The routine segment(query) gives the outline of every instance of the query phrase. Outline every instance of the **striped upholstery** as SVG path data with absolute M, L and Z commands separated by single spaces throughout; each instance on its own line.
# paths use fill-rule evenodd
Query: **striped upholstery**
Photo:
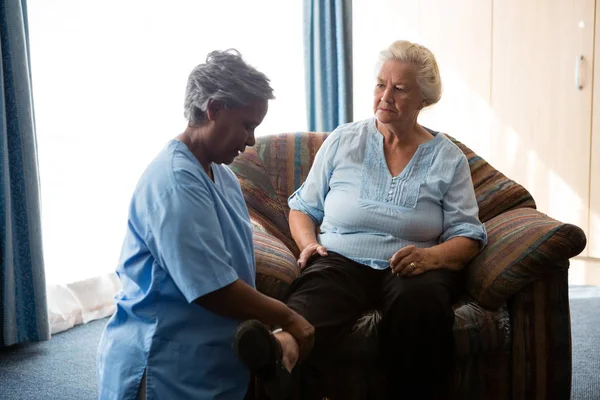
M 567 268 L 564 269 L 550 273 L 529 285 L 526 289 L 516 294 L 509 302 L 511 319 L 513 325 L 512 356 L 512 399 L 541 400 L 570 399 L 572 365 L 571 352 L 571 340 Z M 564 267 L 568 265 L 567 261 L 563 260 Z
M 284 298 L 292 281 L 298 277 L 300 272 L 296 262 L 296 258 L 288 248 L 281 241 L 270 234 L 265 232 L 259 227 L 255 225 L 254 235 L 253 239 L 254 243 L 256 263 L 256 281 L 257 289 L 268 296 L 281 300 Z
M 322 133 L 297 133 L 295 134 L 282 134 L 259 138 L 255 147 L 264 167 L 265 172 L 273 186 L 274 190 L 285 215 L 289 215 L 289 208 L 287 204 L 287 199 L 306 179 L 315 156 L 327 135 Z M 293 242 L 288 226 L 282 230 L 288 237 Z M 294 254 L 300 254 L 294 244 Z
M 248 149 L 232 163 L 230 167 L 238 177 L 251 218 L 256 225 L 261 227 L 266 231 L 284 243 L 287 248 L 291 250 L 293 254 L 297 256 L 299 252 L 291 236 L 287 217 L 289 210 L 286 202 L 282 202 L 281 196 L 275 189 L 273 183 L 278 179 L 272 180 L 272 174 L 268 174 L 258 154 L 259 144 L 253 148 Z
M 488 232 L 488 244 L 467 267 L 467 290 L 482 306 L 492 309 L 498 309 L 512 296 L 530 283 L 553 269 L 566 267 L 553 265 L 555 260 L 566 260 L 578 255 L 584 248 L 586 244 L 585 234 L 579 227 L 559 222 L 531 208 L 522 208 L 508 211 L 491 219 L 485 224 Z
M 471 296 L 456 304 L 454 330 L 457 355 L 456 371 L 447 398 L 468 399 L 518 399 L 569 398 L 571 365 L 570 352 L 570 328 L 567 285 L 568 258 L 580 252 L 586 238 L 577 227 L 553 220 L 535 210 L 535 203 L 528 191 L 499 172 L 461 143 L 451 138 L 468 157 L 481 218 L 486 224 L 490 238 L 488 246 L 467 268 L 467 288 Z M 259 290 L 280 299 L 298 273 L 294 259 L 299 254 L 289 232 L 287 199 L 306 179 L 316 153 L 328 134 L 322 133 L 290 133 L 258 138 L 256 146 L 248 150 L 231 165 L 239 178 L 255 229 L 254 238 L 257 262 L 257 283 Z M 377 333 L 378 316 L 375 312 L 366 315 L 357 323 L 351 337 L 343 341 L 347 354 L 326 370 L 325 383 L 329 399 L 352 399 L 379 398 L 378 389 L 386 375 L 378 362 Z

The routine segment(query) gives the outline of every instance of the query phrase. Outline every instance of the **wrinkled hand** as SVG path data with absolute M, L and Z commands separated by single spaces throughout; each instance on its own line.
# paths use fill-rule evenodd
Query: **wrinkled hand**
M 322 256 L 327 256 L 327 249 L 323 246 L 318 243 L 313 243 L 306 246 L 302 251 L 297 262 L 298 266 L 302 271 L 306 266 L 308 261 L 313 255 L 318 254 Z
M 403 248 L 395 253 L 390 260 L 390 268 L 393 273 L 398 276 L 413 276 L 421 274 L 429 270 L 434 263 L 429 249 L 425 248 L 418 248 L 412 245 Z
M 294 312 L 288 324 L 281 327 L 284 331 L 289 332 L 294 337 L 298 343 L 300 351 L 299 359 L 302 360 L 306 358 L 310 353 L 314 344 L 314 335 L 315 331 L 313 326 L 305 319 L 300 315 Z

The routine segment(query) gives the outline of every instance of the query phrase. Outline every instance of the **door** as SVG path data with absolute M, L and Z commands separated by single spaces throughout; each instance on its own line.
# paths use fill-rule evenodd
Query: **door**
M 493 3 L 492 82 L 491 104 L 492 108 L 492 164 L 509 177 L 524 185 L 533 195 L 539 210 L 558 220 L 575 224 L 588 233 L 590 165 L 590 154 L 594 23 L 595 1 L 591 0 L 559 1 L 537 0 L 501 0 Z
M 593 107 L 592 134 L 591 140 L 590 197 L 590 209 L 589 226 L 588 243 L 589 257 L 600 258 L 600 62 L 594 62 L 594 84 Z M 595 54 L 600 57 L 600 7 L 596 7 L 596 18 L 597 24 L 596 29 Z

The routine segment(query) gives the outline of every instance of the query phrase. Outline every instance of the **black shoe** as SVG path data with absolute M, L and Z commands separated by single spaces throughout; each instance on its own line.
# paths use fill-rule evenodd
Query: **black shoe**
M 260 380 L 268 397 L 273 400 L 284 400 L 288 398 L 292 383 L 291 373 L 282 365 L 282 349 L 280 344 L 268 328 L 258 320 L 248 320 L 239 325 L 237 329 L 233 345 L 233 349 L 237 356 Z

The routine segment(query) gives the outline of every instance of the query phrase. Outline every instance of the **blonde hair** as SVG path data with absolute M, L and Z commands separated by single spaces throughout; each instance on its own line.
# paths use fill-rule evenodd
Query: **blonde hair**
M 435 57 L 429 49 L 421 45 L 404 40 L 394 41 L 387 49 L 380 52 L 379 57 L 379 62 L 377 66 L 378 71 L 386 61 L 395 60 L 415 65 L 417 69 L 416 80 L 420 90 L 422 99 L 427 106 L 437 103 L 441 98 L 442 86 L 439 70 Z

